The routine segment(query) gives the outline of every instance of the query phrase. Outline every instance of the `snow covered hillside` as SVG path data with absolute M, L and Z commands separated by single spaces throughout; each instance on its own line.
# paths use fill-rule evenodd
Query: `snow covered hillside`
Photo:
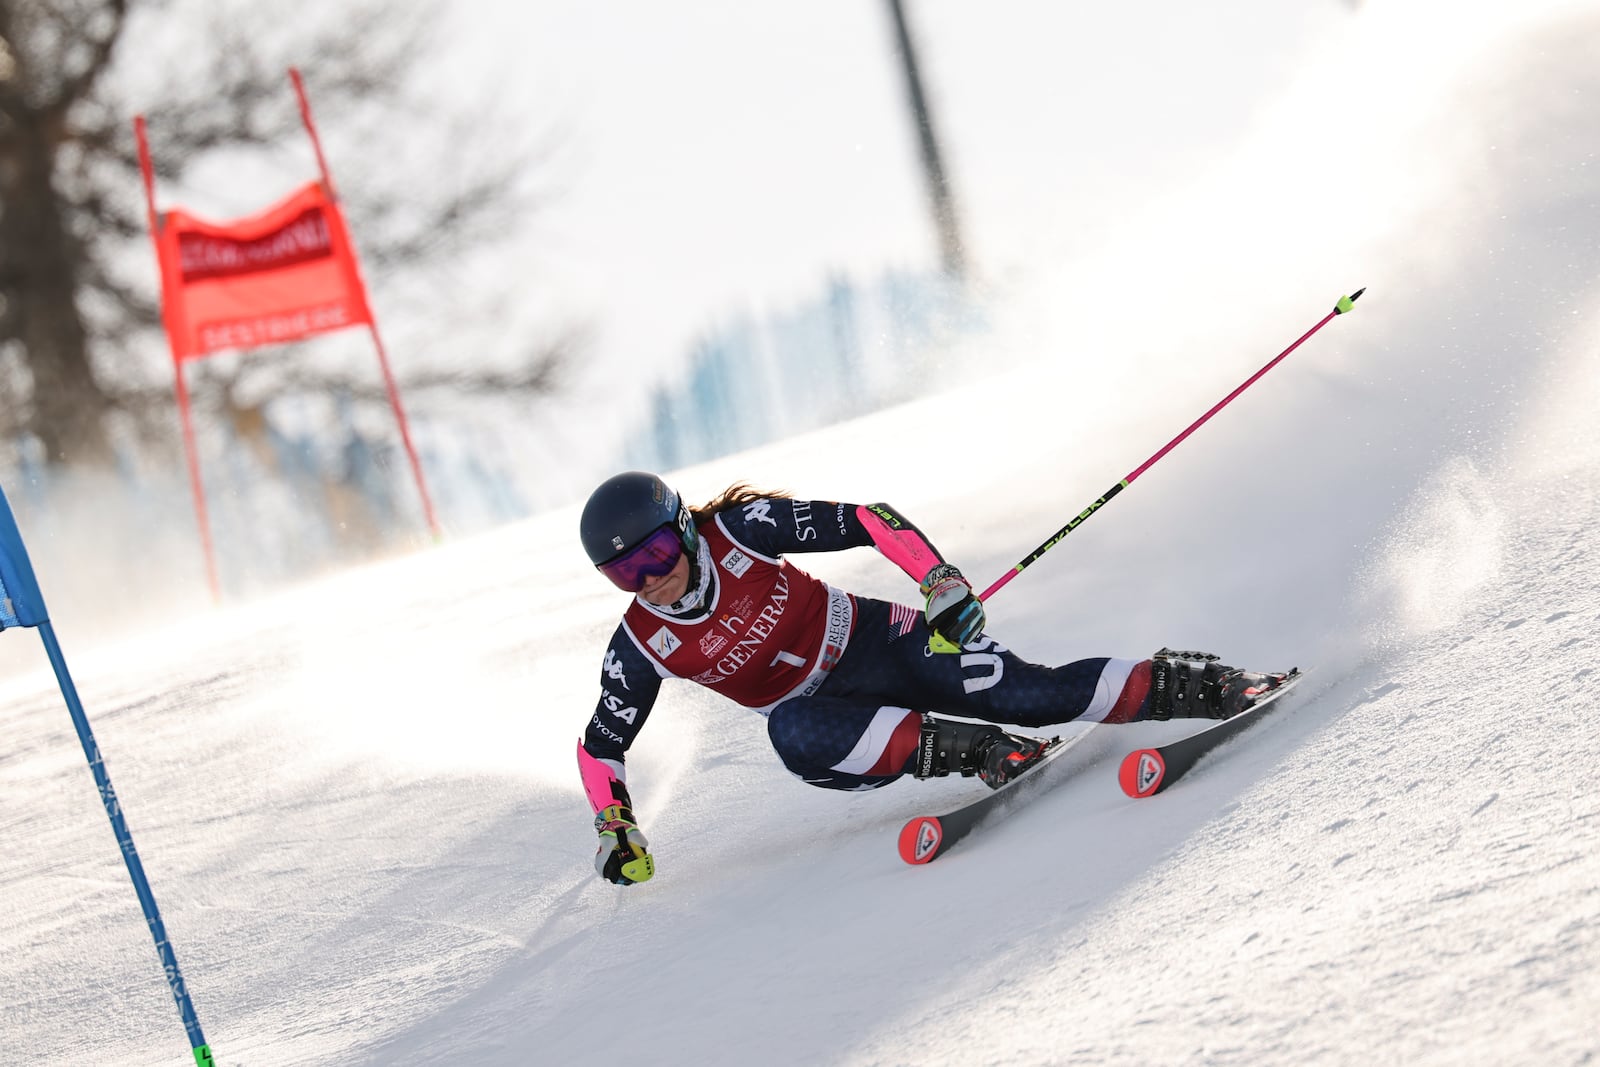
M 983 791 L 974 781 L 904 782 L 871 794 L 831 794 L 791 779 L 768 748 L 762 719 L 685 684 L 668 689 L 629 760 L 630 784 L 660 866 L 655 880 L 623 891 L 599 881 L 572 752 L 595 696 L 599 653 L 624 603 L 582 558 L 572 509 L 110 645 L 76 646 L 72 617 L 55 619 L 210 1044 L 225 1065 L 649 1062 L 655 1064 L 1580 1064 L 1600 1059 L 1600 637 L 1600 174 L 1596 154 L 1600 9 L 1590 1 L 1452 21 L 1435 4 L 1374 3 L 1318 55 L 1246 149 L 1183 181 L 1094 263 L 1070 263 L 1002 313 L 1006 344 L 1040 358 L 1023 372 L 671 476 L 688 497 L 706 497 L 737 476 L 825 498 L 893 501 L 977 581 L 997 576 L 1362 284 L 1367 296 L 991 601 L 991 633 L 1036 660 L 1202 647 L 1246 666 L 1312 668 L 1293 705 L 1153 800 L 1127 800 L 1114 780 L 1121 753 L 1193 729 L 1187 723 L 1095 728 L 1069 781 L 924 869 L 900 862 L 894 836 L 905 818 Z M 1 1062 L 186 1063 L 184 1034 L 65 709 L 38 652 L 0 682 Z M 870 551 L 802 561 L 806 568 L 858 592 L 909 600 L 915 589 Z M 939 426 L 977 411 L 988 437 L 971 455 L 939 447 Z M 7 630 L 8 664 L 36 637 Z

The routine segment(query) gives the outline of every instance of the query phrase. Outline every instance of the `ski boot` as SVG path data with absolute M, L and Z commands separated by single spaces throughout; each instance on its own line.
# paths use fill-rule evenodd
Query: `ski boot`
M 1150 690 L 1146 718 L 1156 720 L 1176 718 L 1230 718 L 1248 709 L 1263 695 L 1282 684 L 1287 675 L 1251 672 L 1221 664 L 1216 655 L 1163 648 L 1152 657 Z
M 1051 744 L 1051 740 L 1009 734 L 994 725 L 935 718 L 924 714 L 913 771 L 917 778 L 942 777 L 954 772 L 966 777 L 977 776 L 992 789 L 998 789 L 1037 763 Z

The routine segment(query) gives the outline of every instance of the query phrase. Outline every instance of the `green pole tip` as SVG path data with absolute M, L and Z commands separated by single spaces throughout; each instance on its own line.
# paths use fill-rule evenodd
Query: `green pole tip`
M 1351 295 L 1341 297 L 1336 303 L 1334 311 L 1335 314 L 1341 314 L 1346 313 L 1352 310 L 1354 302 L 1364 293 L 1365 287 L 1357 290 Z

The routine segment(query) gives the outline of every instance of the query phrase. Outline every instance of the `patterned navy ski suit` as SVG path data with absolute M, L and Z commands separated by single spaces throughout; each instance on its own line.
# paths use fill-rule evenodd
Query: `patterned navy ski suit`
M 956 654 L 930 652 L 928 628 L 921 609 L 843 593 L 785 561 L 785 555 L 875 546 L 919 580 L 940 558 L 918 530 L 888 507 L 770 498 L 737 505 L 700 524 L 699 565 L 714 576 L 697 613 L 679 617 L 636 597 L 605 651 L 599 699 L 578 754 L 586 788 L 595 811 L 612 802 L 610 779 L 624 780 L 624 755 L 646 723 L 665 677 L 693 679 L 767 716 L 771 743 L 788 769 L 812 785 L 845 790 L 876 788 L 909 773 L 923 711 L 1040 729 L 1071 720 L 1122 722 L 1135 718 L 1148 685 L 1148 662 L 1098 657 L 1051 667 L 1026 662 L 985 634 Z

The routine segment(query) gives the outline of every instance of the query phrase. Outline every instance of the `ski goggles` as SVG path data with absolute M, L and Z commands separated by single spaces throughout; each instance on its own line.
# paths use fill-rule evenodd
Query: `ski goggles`
M 666 576 L 673 570 L 683 553 L 683 547 L 676 528 L 670 524 L 659 527 L 637 545 L 623 554 L 597 567 L 611 582 L 626 592 L 636 593 L 642 590 L 647 578 Z

